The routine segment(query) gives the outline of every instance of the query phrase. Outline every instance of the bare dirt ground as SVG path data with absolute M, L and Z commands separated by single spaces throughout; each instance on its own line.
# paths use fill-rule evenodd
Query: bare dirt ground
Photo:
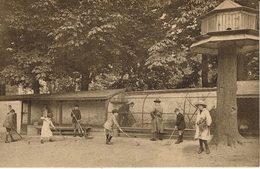
M 114 137 L 112 140 L 115 145 L 105 145 L 104 137 L 98 136 L 94 137 L 92 140 L 78 137 L 74 138 L 72 136 L 68 136 L 65 140 L 60 136 L 54 136 L 55 142 L 45 142 L 44 144 L 40 144 L 39 136 L 23 136 L 23 139 L 9 144 L 4 143 L 5 137 L 4 133 L 1 133 L 0 138 L 0 167 L 73 167 L 99 167 L 97 168 L 106 167 L 259 167 L 259 138 L 254 138 L 248 139 L 244 146 L 239 146 L 236 148 L 224 147 L 217 150 L 211 147 L 211 153 L 207 155 L 204 151 L 202 154 L 197 154 L 198 148 L 198 141 L 190 140 L 184 140 L 184 142 L 178 145 L 174 144 L 175 140 L 171 140 L 171 146 L 164 145 L 169 141 L 167 140 L 152 142 L 144 138 L 137 138 L 132 140 L 126 137 Z M 136 141 L 139 142 L 141 146 L 136 146 Z

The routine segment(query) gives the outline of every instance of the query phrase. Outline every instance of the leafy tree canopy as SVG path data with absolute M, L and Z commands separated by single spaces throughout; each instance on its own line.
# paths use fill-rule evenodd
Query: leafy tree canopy
M 63 0 L 2 0 L 0 13 L 1 23 L 0 31 L 1 37 L 0 56 L 2 60 L 0 74 L 1 82 L 5 84 L 18 85 L 34 88 L 39 88 L 39 80 L 54 83 L 58 83 L 66 87 L 65 92 L 73 86 L 81 86 L 81 90 L 88 90 L 91 82 L 94 89 L 103 88 L 118 88 L 125 87 L 129 90 L 164 89 L 186 87 L 194 87 L 199 86 L 201 57 L 191 53 L 189 48 L 195 36 L 201 34 L 197 21 L 198 16 L 211 10 L 221 2 L 214 0 L 148 0 L 144 1 L 138 0 L 123 1 L 119 0 L 81 0 L 77 1 Z M 249 58 L 246 68 L 252 78 L 259 78 L 253 75 L 258 72 L 254 67 L 257 62 L 257 57 L 253 57 L 253 63 Z M 242 5 L 246 4 L 255 8 L 259 2 L 254 0 L 247 1 L 239 0 Z M 216 65 L 214 59 L 210 63 L 211 77 L 216 77 L 214 72 Z

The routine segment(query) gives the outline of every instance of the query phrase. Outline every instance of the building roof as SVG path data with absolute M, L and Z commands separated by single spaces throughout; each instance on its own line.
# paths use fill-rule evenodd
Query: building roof
M 251 12 L 249 13 L 254 13 L 258 14 L 260 12 L 256 9 L 244 6 L 242 6 L 230 0 L 226 0 L 220 4 L 215 8 L 211 11 L 207 13 L 202 15 L 198 18 L 199 20 L 210 16 L 211 15 L 218 13 L 225 12 L 240 11 L 244 10 L 243 11 Z
M 237 98 L 259 98 L 259 81 L 257 80 L 254 80 L 250 81 L 237 81 Z M 142 91 L 130 92 L 126 92 L 126 95 L 130 96 L 131 95 L 143 95 L 158 94 L 177 93 L 202 92 L 217 92 L 217 88 L 215 87 L 213 88 L 190 88 L 178 89 L 160 90 L 152 90 Z
M 152 90 L 140 91 L 126 92 L 126 95 L 144 95 L 157 94 L 161 94 L 176 93 L 180 93 L 197 92 L 210 92 L 215 91 L 218 89 L 215 87 L 213 88 L 189 88 L 175 89 L 159 90 Z
M 222 9 L 226 9 L 235 8 L 242 7 L 242 6 L 230 0 L 225 0 L 225 1 L 218 5 L 215 9 L 215 10 Z
M 195 38 L 197 40 L 190 47 L 192 52 L 194 53 L 205 54 L 214 55 L 218 55 L 218 46 L 219 42 L 229 41 L 233 41 L 237 43 L 239 54 L 246 53 L 253 51 L 259 50 L 259 32 L 258 30 L 246 29 L 241 29 L 239 30 L 218 31 L 213 32 L 209 32 L 205 35 L 201 35 Z
M 0 96 L 0 101 L 4 101 L 27 100 L 56 100 L 60 101 L 73 100 L 107 100 L 118 94 L 122 92 L 125 92 L 125 89 L 114 89 L 112 90 L 105 90 L 87 91 L 71 92 L 65 93 L 45 94 L 34 94 L 20 95 L 16 95 Z

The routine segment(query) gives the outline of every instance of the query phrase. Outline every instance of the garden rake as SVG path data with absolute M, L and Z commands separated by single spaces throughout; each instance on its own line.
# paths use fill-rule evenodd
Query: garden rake
M 170 140 L 172 137 L 176 129 L 174 128 L 173 132 L 172 132 L 170 137 L 168 141 L 165 145 L 171 145 Z
M 123 133 L 127 136 L 132 140 L 133 140 L 133 138 L 123 131 L 121 132 Z M 137 145 L 135 146 L 139 146 L 141 144 L 139 142 L 135 141 Z

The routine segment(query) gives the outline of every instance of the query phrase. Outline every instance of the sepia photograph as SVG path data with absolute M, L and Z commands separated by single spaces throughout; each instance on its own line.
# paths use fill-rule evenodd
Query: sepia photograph
M 225 168 L 256 168 L 260 168 L 259 126 L 259 0 L 0 0 L 0 125 L 0 168 L 179 168 L 190 167 Z

